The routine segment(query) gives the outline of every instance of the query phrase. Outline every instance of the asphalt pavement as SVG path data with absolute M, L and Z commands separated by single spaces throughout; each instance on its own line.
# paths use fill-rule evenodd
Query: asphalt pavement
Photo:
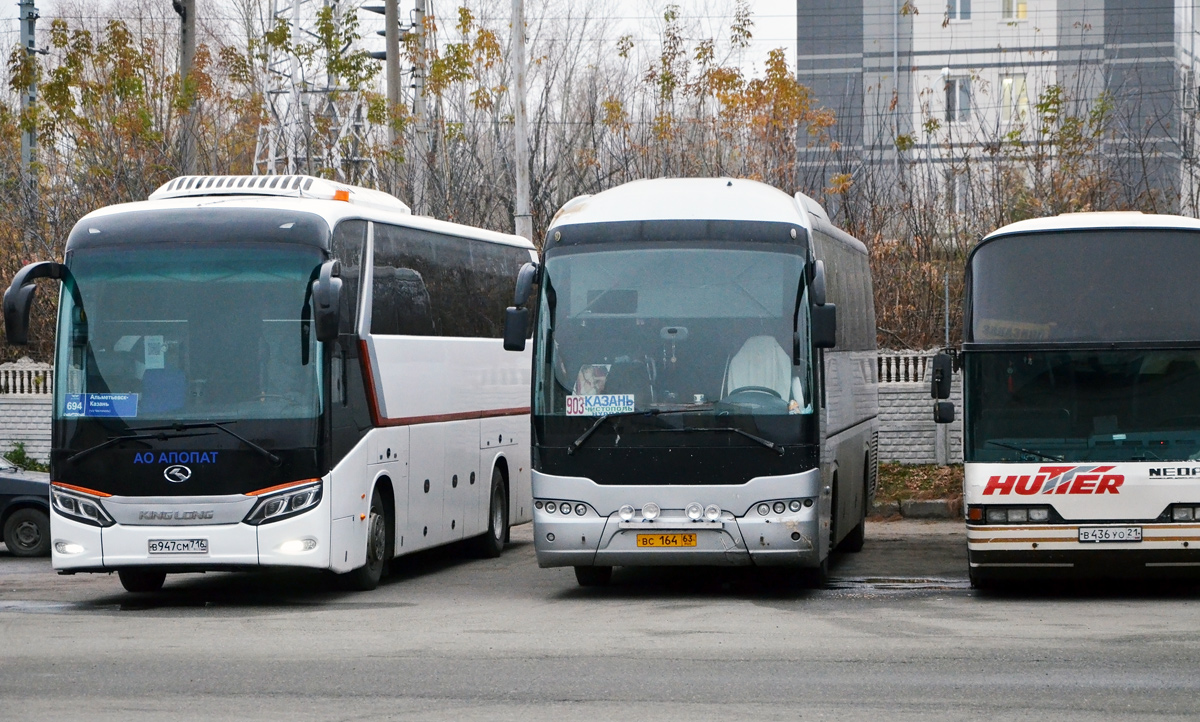
M 1200 639 L 1196 585 L 1097 584 L 980 594 L 967 585 L 962 522 L 870 523 L 864 552 L 836 557 L 831 584 L 824 590 L 798 589 L 737 569 L 618 569 L 609 588 L 579 588 L 570 569 L 537 569 L 528 525 L 514 529 L 513 542 L 499 560 L 476 560 L 453 546 L 399 561 L 378 591 L 342 593 L 317 574 L 216 574 L 170 577 L 161 594 L 125 594 L 115 576 L 59 577 L 45 560 L 15 559 L 0 547 L 0 720 L 427 719 L 479 720 L 980 719 L 1195 719 L 1200 712 Z

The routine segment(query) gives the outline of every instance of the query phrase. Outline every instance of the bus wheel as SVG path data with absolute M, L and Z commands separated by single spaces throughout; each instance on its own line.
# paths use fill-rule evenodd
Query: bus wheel
M 376 588 L 382 576 L 383 570 L 390 554 L 388 535 L 388 518 L 380 492 L 377 488 L 372 494 L 368 519 L 366 564 L 341 576 L 346 588 L 353 591 L 370 591 Z
M 508 502 L 503 475 L 499 468 L 493 468 L 488 516 L 488 528 L 486 532 L 474 539 L 476 555 L 482 558 L 495 558 L 500 556 L 503 551 L 508 531 Z
M 159 591 L 165 582 L 166 573 L 145 569 L 122 569 L 117 571 L 121 584 L 126 591 L 133 593 L 147 593 Z
M 865 482 L 864 484 L 862 500 L 860 507 L 860 515 L 858 523 L 843 539 L 837 548 L 840 552 L 858 553 L 862 550 L 865 542 L 865 525 L 867 513 L 867 490 Z
M 575 566 L 574 569 L 578 584 L 585 587 L 605 586 L 610 582 L 613 569 L 611 566 Z
M 827 555 L 817 567 L 807 568 L 801 570 L 800 575 L 800 581 L 806 587 L 812 589 L 824 589 L 827 585 L 829 577 L 829 558 Z
M 3 539 L 10 553 L 19 557 L 45 556 L 50 554 L 50 521 L 48 515 L 38 509 L 24 508 L 14 512 L 4 524 Z

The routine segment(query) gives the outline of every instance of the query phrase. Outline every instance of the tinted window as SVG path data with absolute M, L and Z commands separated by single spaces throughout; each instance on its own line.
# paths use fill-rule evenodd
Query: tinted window
M 383 334 L 424 335 L 495 338 L 502 337 L 504 310 L 511 302 L 517 271 L 531 258 L 525 249 L 402 227 L 376 224 L 371 333 Z
M 353 333 L 356 328 L 360 279 L 361 275 L 361 259 L 367 224 L 362 220 L 348 220 L 338 224 L 334 231 L 332 245 L 332 258 L 339 261 L 343 285 L 341 311 L 341 333 Z
M 1195 281 L 1195 269 L 1200 267 L 1200 234 L 1185 230 L 1093 230 L 1029 234 L 1003 237 L 980 245 L 970 262 L 970 342 L 1062 341 L 1093 342 L 1171 340 L 1200 340 L 1200 286 Z

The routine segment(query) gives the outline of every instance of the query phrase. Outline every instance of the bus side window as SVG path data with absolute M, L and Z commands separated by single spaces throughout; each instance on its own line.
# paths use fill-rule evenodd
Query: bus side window
M 332 239 L 332 258 L 339 261 L 341 278 L 343 283 L 340 332 L 344 334 L 353 334 L 356 329 L 361 262 L 367 227 L 366 220 L 346 220 L 338 224 L 334 231 Z

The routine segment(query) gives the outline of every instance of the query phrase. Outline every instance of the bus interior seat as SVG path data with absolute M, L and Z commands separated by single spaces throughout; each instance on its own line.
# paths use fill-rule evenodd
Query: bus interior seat
M 775 390 L 784 401 L 789 400 L 791 394 L 792 376 L 791 359 L 773 336 L 767 335 L 749 337 L 727 363 L 722 386 L 722 396 L 728 396 L 730 392 L 746 387 L 763 387 Z
M 646 363 L 638 361 L 622 361 L 613 363 L 609 369 L 603 385 L 603 394 L 632 394 L 639 405 L 653 404 L 654 398 L 649 370 Z

